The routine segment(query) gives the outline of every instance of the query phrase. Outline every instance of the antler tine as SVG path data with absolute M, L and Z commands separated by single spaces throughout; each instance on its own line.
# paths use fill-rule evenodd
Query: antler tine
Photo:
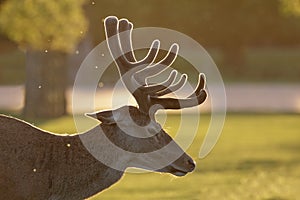
M 204 102 L 207 96 L 207 94 L 204 88 L 205 86 L 205 76 L 204 74 L 200 74 L 199 76 L 200 78 L 198 82 L 198 86 L 197 87 L 194 91 L 189 97 L 185 99 L 165 98 L 161 98 L 153 96 L 150 97 L 152 106 L 153 105 L 158 104 L 162 106 L 165 109 L 179 109 L 196 106 Z
M 177 56 L 179 48 L 178 44 L 174 43 L 169 49 L 168 53 L 162 60 L 155 64 L 146 68 L 145 69 L 140 71 L 135 74 L 135 78 L 139 84 L 143 85 L 147 83 L 145 82 L 148 77 L 154 76 L 159 74 L 166 70 L 175 60 Z
M 148 65 L 152 64 L 155 60 L 157 56 L 159 49 L 160 45 L 160 41 L 158 40 L 154 40 L 151 45 L 147 55 L 146 55 L 144 59 L 141 60 L 136 63 L 138 65 Z
M 195 90 L 193 92 L 188 98 L 194 97 L 200 94 L 201 90 L 203 90 L 205 86 L 206 82 L 206 78 L 204 74 L 202 73 L 199 74 L 198 83 Z
M 104 22 L 106 38 L 108 38 L 107 41 L 109 48 L 110 52 L 118 66 L 119 66 L 120 73 L 123 74 L 127 72 L 130 68 L 131 67 L 127 60 L 123 54 L 122 50 L 120 46 L 118 36 L 117 37 L 118 31 L 117 29 L 118 25 L 118 19 L 115 17 L 107 17 Z
M 185 74 L 181 75 L 180 80 L 176 83 L 175 84 L 170 86 L 170 87 L 165 89 L 165 90 L 158 92 L 154 95 L 159 96 L 163 96 L 167 94 L 171 93 L 180 89 L 184 86 L 187 80 L 187 76 L 188 75 Z
M 204 102 L 207 96 L 207 93 L 203 90 L 197 97 L 185 99 L 164 98 L 151 97 L 151 103 L 152 101 L 153 105 L 158 104 L 162 106 L 162 108 L 167 109 L 180 109 L 189 107 L 193 107 L 199 105 Z
M 162 65 L 169 66 L 176 60 L 178 53 L 179 49 L 179 45 L 176 43 L 174 43 L 170 48 L 167 55 L 159 62 Z
M 161 83 L 153 85 L 141 87 L 141 90 L 147 94 L 151 95 L 155 95 L 157 92 L 162 91 L 168 88 L 175 80 L 177 75 L 177 71 L 175 70 L 173 70 L 170 74 L 167 80 Z
M 122 49 L 125 54 L 126 59 L 130 62 L 136 62 L 136 59 L 134 54 L 133 51 L 131 37 L 132 32 L 133 24 L 131 23 L 126 19 L 123 19 L 119 20 L 119 34 L 120 32 L 119 36 Z

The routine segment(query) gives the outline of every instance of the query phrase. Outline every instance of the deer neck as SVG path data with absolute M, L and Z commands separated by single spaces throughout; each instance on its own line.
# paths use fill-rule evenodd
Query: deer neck
M 62 192 L 65 194 L 72 194 L 72 196 L 81 199 L 89 197 L 111 186 L 121 178 L 126 168 L 125 162 L 125 158 L 116 155 L 109 149 L 106 143 L 105 136 L 99 127 L 95 127 L 86 132 L 76 135 L 64 137 L 61 137 L 61 142 L 64 143 L 64 150 L 61 149 L 55 150 L 55 158 L 63 156 L 63 158 L 59 159 L 62 164 L 59 170 L 55 170 L 52 175 L 54 177 L 58 177 L 58 180 L 53 182 L 60 182 L 60 183 L 52 186 L 52 190 L 57 191 L 62 189 L 58 188 L 65 188 L 69 190 Z M 121 169 L 115 169 L 110 166 L 117 166 L 119 165 Z M 65 152 L 62 156 L 61 152 Z M 64 187 L 67 183 L 68 187 Z
M 113 169 L 120 171 L 125 171 L 126 168 L 129 167 L 128 164 L 130 160 L 130 156 L 128 156 L 127 151 L 122 150 L 127 144 L 121 142 L 127 142 L 122 139 L 117 137 L 120 130 L 114 126 L 100 126 L 102 125 L 94 127 L 85 133 L 79 135 L 83 145 L 92 156 L 105 165 Z M 119 146 L 115 144 L 122 144 Z
M 128 133 L 121 129 L 116 125 L 101 125 L 102 130 L 106 141 L 105 140 L 106 145 L 109 144 L 110 151 L 116 156 L 114 157 L 121 158 L 115 163 L 119 164 L 112 168 L 119 169 L 119 166 L 124 166 L 123 170 L 129 167 L 142 168 L 142 169 L 151 170 L 152 163 L 156 160 L 153 160 L 153 156 L 147 153 L 154 151 L 151 146 L 153 142 L 150 137 L 144 138 L 135 137 L 136 134 Z M 157 160 L 157 155 L 156 158 Z
M 147 153 L 154 151 L 148 148 L 154 142 L 149 138 L 141 138 L 135 137 L 126 133 L 122 130 L 116 125 L 106 125 L 102 124 L 99 126 L 97 126 L 90 130 L 85 134 L 80 135 L 81 140 L 86 149 L 99 161 L 107 166 L 112 169 L 123 172 L 129 167 L 142 168 L 142 169 L 151 170 L 152 168 L 156 169 L 155 161 L 160 160 L 161 162 L 161 155 L 157 154 L 152 154 L 147 157 Z

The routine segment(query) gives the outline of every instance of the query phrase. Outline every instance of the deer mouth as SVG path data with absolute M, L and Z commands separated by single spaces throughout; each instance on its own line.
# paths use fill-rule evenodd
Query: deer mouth
M 172 174 L 179 177 L 184 176 L 188 173 L 187 171 L 183 171 L 178 169 L 173 168 L 170 172 Z
M 180 177 L 184 176 L 188 173 L 192 171 L 194 170 L 192 170 L 184 169 L 175 165 L 172 165 L 172 164 L 168 166 L 159 170 L 156 171 L 162 172 L 169 173 L 176 176 Z
M 175 166 L 171 165 L 169 169 L 169 173 L 173 174 L 174 175 L 179 177 L 184 176 L 189 172 L 191 171 L 187 170 L 180 169 Z
M 176 176 L 180 177 L 184 176 L 188 173 L 193 171 L 195 169 L 195 165 L 193 162 L 193 165 L 190 165 L 185 167 L 181 167 L 175 164 L 172 164 L 165 167 L 159 170 L 155 170 L 159 172 L 169 173 Z

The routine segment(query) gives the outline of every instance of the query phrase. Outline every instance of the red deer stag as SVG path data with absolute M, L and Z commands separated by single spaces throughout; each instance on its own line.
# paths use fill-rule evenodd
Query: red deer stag
M 132 24 L 125 19 L 119 20 L 115 17 L 108 17 L 105 21 L 106 34 L 109 47 L 117 65 L 123 81 L 138 103 L 138 107 L 126 106 L 114 110 L 97 112 L 89 115 L 102 122 L 87 132 L 70 135 L 60 135 L 44 131 L 25 122 L 8 116 L 0 115 L 0 199 L 24 200 L 33 199 L 66 200 L 83 199 L 93 196 L 118 181 L 122 176 L 127 167 L 137 167 L 182 176 L 194 170 L 195 163 L 172 139 L 160 126 L 154 119 L 155 111 L 160 108 L 169 109 L 179 109 L 199 105 L 205 100 L 207 95 L 204 89 L 205 85 L 205 76 L 200 74 L 200 79 L 197 87 L 192 95 L 186 99 L 163 98 L 162 96 L 180 88 L 185 82 L 185 74 L 178 83 L 173 84 L 176 73 L 172 72 L 167 80 L 161 84 L 147 85 L 145 76 L 156 74 L 162 70 L 162 66 L 168 67 L 175 59 L 178 47 L 174 44 L 167 55 L 158 65 L 152 64 L 158 52 L 158 41 L 154 41 L 146 58 L 141 61 L 136 61 L 131 45 L 131 36 Z M 107 146 L 107 142 L 95 142 L 94 137 L 104 137 L 109 139 L 112 143 L 121 148 L 126 152 L 132 152 L 146 154 L 162 148 L 168 144 L 173 142 L 178 158 L 161 169 L 156 169 L 144 159 L 149 159 L 153 163 L 173 156 L 174 151 L 164 151 L 160 154 L 152 157 L 139 157 L 129 156 L 125 153 L 117 156 Z M 82 137 L 101 152 L 98 153 L 111 162 L 103 164 L 90 153 L 83 144 Z M 118 169 L 112 168 L 110 164 L 118 167 Z M 135 137 L 127 133 L 133 134 L 140 137 Z M 152 105 L 160 105 L 159 108 Z M 140 127 L 137 131 L 136 127 Z

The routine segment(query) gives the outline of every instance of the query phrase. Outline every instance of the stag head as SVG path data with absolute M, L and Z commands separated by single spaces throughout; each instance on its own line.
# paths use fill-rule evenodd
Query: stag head
M 176 70 L 172 71 L 167 79 L 163 82 L 155 84 L 148 84 L 147 78 L 155 76 L 168 68 L 173 63 L 177 56 L 178 50 L 178 44 L 173 44 L 164 58 L 158 62 L 154 62 L 159 50 L 160 40 L 154 40 L 147 55 L 144 59 L 137 61 L 132 46 L 132 34 L 133 24 L 126 19 L 121 19 L 111 16 L 106 18 L 104 22 L 107 41 L 110 52 L 118 68 L 123 83 L 136 100 L 138 107 L 126 106 L 114 110 L 97 112 L 90 115 L 102 122 L 100 126 L 105 130 L 110 130 L 113 126 L 118 135 L 113 138 L 123 138 L 121 146 L 130 152 L 145 153 L 152 152 L 160 149 L 173 142 L 173 146 L 162 153 L 158 155 L 144 156 L 143 160 L 139 159 L 131 161 L 133 167 L 138 167 L 163 172 L 171 173 L 177 176 L 182 176 L 189 172 L 193 171 L 195 167 L 195 163 L 172 139 L 161 127 L 155 120 L 155 114 L 158 109 L 179 109 L 196 106 L 204 102 L 207 96 L 205 89 L 205 75 L 200 73 L 198 84 L 196 88 L 190 96 L 184 99 L 165 97 L 164 96 L 182 88 L 185 84 L 187 79 L 187 75 L 183 74 L 178 81 L 175 81 L 178 74 Z M 177 158 L 166 166 L 158 169 L 153 169 L 153 162 L 159 162 L 175 154 L 177 154 Z M 115 139 L 114 143 L 118 144 L 118 139 Z

